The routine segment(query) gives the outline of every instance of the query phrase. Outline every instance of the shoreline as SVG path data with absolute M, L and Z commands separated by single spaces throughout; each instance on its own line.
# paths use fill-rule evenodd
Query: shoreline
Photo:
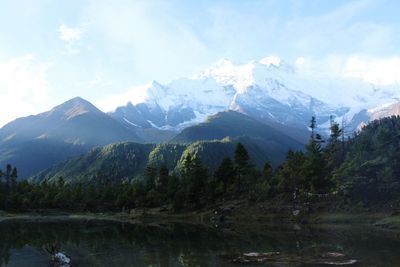
M 0 213 L 0 223 L 16 220 L 22 220 L 36 222 L 60 222 L 68 220 L 93 220 L 126 223 L 142 223 L 146 224 L 163 223 L 182 223 L 203 225 L 208 226 L 229 225 L 237 227 L 258 227 L 264 225 L 283 224 L 315 227 L 326 226 L 340 226 L 363 225 L 371 227 L 378 230 L 387 230 L 396 232 L 400 232 L 400 214 L 378 213 L 374 213 L 362 212 L 358 213 L 340 212 L 323 212 L 306 215 L 297 218 L 288 214 L 282 213 L 268 214 L 257 216 L 236 215 L 228 216 L 223 220 L 219 220 L 214 218 L 210 211 L 200 212 L 194 212 L 178 214 L 172 214 L 150 211 L 138 214 L 132 214 L 117 212 L 104 213 L 78 212 L 52 212 L 45 213 L 30 212 L 20 213 Z

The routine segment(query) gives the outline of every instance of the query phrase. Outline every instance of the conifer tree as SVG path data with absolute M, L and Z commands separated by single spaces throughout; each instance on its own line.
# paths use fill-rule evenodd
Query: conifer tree
M 303 170 L 303 174 L 307 180 L 309 184 L 309 190 L 312 192 L 324 191 L 326 185 L 325 172 L 325 163 L 322 152 L 321 143 L 324 142 L 319 134 L 315 134 L 315 130 L 317 126 L 315 117 L 313 116 L 311 120 L 310 127 L 312 131 L 311 137 L 309 142 L 306 146 L 306 154 L 305 152 L 306 159 L 304 163 Z
M 154 187 L 157 175 L 157 170 L 155 167 L 148 165 L 144 171 L 144 176 L 145 180 L 146 190 L 149 190 Z
M 310 126 L 309 126 L 311 130 L 311 139 L 314 139 L 315 135 L 316 124 L 316 120 L 315 116 L 312 116 L 310 123 Z
M 199 157 L 193 157 L 191 163 L 189 174 L 188 195 L 188 200 L 193 203 L 196 207 L 200 207 L 204 204 L 205 196 L 204 197 L 206 186 L 208 179 L 208 171 L 203 165 Z
M 11 182 L 11 186 L 12 190 L 16 190 L 17 180 L 18 175 L 17 172 L 17 168 L 15 167 L 13 167 L 10 177 Z
M 273 169 L 270 163 L 271 162 L 266 162 L 263 167 L 263 171 L 262 172 L 264 180 L 265 180 L 269 181 L 272 176 Z
M 5 176 L 6 181 L 6 185 L 7 189 L 9 189 L 11 185 L 11 178 L 12 166 L 9 164 L 7 164 L 6 167 L 6 172 L 4 176 Z
M 167 193 L 168 189 L 169 175 L 169 171 L 165 164 L 163 164 L 160 168 L 158 174 L 157 181 L 156 179 L 156 184 L 158 192 L 165 195 Z
M 250 166 L 249 162 L 250 158 L 247 151 L 243 145 L 239 142 L 236 147 L 236 149 L 234 155 L 234 161 L 237 179 L 236 184 L 236 190 L 239 194 L 243 189 L 243 180 L 245 177 L 248 171 Z
M 222 192 L 220 193 L 225 193 L 227 192 L 227 188 L 229 184 L 232 184 L 235 177 L 235 171 L 233 163 L 230 157 L 225 157 L 222 161 L 221 163 L 214 173 L 214 177 L 217 186 L 222 186 Z

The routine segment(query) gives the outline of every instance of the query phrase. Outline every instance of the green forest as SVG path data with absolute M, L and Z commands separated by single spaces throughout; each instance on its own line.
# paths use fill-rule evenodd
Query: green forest
M 137 208 L 161 207 L 174 212 L 182 212 L 203 209 L 225 201 L 243 199 L 254 202 L 281 200 L 288 203 L 295 201 L 318 201 L 322 197 L 340 205 L 357 205 L 362 207 L 388 205 L 400 200 L 400 117 L 393 116 L 372 122 L 350 138 L 344 140 L 342 130 L 337 122 L 331 119 L 330 136 L 324 140 L 317 132 L 317 123 L 313 117 L 310 123 L 311 133 L 310 140 L 303 150 L 289 152 L 281 165 L 276 168 L 266 161 L 262 169 L 254 165 L 245 146 L 238 141 L 233 157 L 221 158 L 215 169 L 210 171 L 198 155 L 187 153 L 177 169 L 170 169 L 164 164 L 146 166 L 142 175 L 143 179 L 119 180 L 111 179 L 100 172 L 89 182 L 68 183 L 61 177 L 56 181 L 43 181 L 39 182 L 19 181 L 17 167 L 8 165 L 0 173 L 0 209 L 13 212 L 53 209 L 68 211 L 125 211 Z

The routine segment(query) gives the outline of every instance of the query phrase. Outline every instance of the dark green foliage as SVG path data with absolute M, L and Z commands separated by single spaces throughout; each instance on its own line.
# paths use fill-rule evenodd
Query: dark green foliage
M 336 185 L 335 189 L 341 194 L 356 201 L 360 201 L 365 204 L 377 202 L 384 202 L 400 198 L 400 118 L 394 116 L 390 118 L 385 118 L 378 121 L 373 121 L 366 127 L 354 138 L 348 141 L 346 158 L 343 164 L 333 172 L 333 179 Z
M 99 164 L 107 167 L 101 169 L 92 177 L 84 182 L 74 182 L 68 181 L 61 175 L 56 178 L 43 180 L 42 182 L 30 183 L 26 181 L 18 183 L 13 177 L 17 176 L 16 169 L 8 165 L 4 174 L 5 179 L 0 184 L 0 209 L 11 210 L 53 209 L 84 211 L 128 210 L 138 207 L 169 207 L 175 211 L 179 211 L 199 209 L 211 205 L 220 200 L 248 197 L 255 200 L 263 198 L 268 194 L 270 185 L 258 170 L 250 163 L 250 158 L 244 146 L 238 142 L 234 155 L 236 160 L 232 161 L 229 157 L 224 158 L 212 176 L 199 157 L 200 153 L 192 154 L 187 151 L 183 155 L 175 172 L 171 172 L 164 163 L 160 167 L 149 165 L 142 167 L 142 179 L 130 179 L 125 175 L 119 179 L 114 179 L 109 172 L 113 170 L 118 173 L 123 173 L 125 169 L 130 167 L 136 154 L 128 154 L 132 149 L 124 150 L 131 145 L 134 146 L 138 144 L 117 144 L 117 150 L 112 145 L 92 152 L 119 157 L 125 156 L 126 166 L 119 167 L 115 164 L 122 161 L 111 162 L 112 157 L 106 162 L 99 163 L 95 161 L 91 164 Z M 143 144 L 139 148 L 135 147 L 138 154 L 143 148 Z M 270 172 L 272 168 L 268 165 L 265 171 Z M 85 157 L 90 158 L 90 154 Z M 88 165 L 83 165 L 88 169 Z
M 273 169 L 270 163 L 268 162 L 267 161 L 264 165 L 262 173 L 263 174 L 263 178 L 268 181 L 269 180 L 271 179 L 273 173 Z
M 324 155 L 327 150 L 322 150 L 322 144 L 325 142 L 319 134 L 315 132 L 318 124 L 313 116 L 310 123 L 311 133 L 311 137 L 308 144 L 306 146 L 305 152 L 296 152 L 290 151 L 285 162 L 281 166 L 276 173 L 274 179 L 273 183 L 277 185 L 277 190 L 280 192 L 293 192 L 297 190 L 307 193 L 325 193 L 329 192 L 331 183 L 327 174 L 327 164 Z
M 224 112 L 220 112 L 213 116 L 209 116 L 205 122 L 186 128 L 172 140 L 174 142 L 189 143 L 201 140 L 220 140 L 226 137 L 234 138 L 237 137 L 246 136 L 256 138 L 261 138 L 273 142 L 277 145 L 288 146 L 294 148 L 301 147 L 301 144 L 293 139 L 287 136 L 281 128 L 265 124 L 253 118 L 238 112 L 232 111 L 228 111 Z
M 234 156 L 234 163 L 236 174 L 236 191 L 239 193 L 243 191 L 244 189 L 244 183 L 245 183 L 244 179 L 246 175 L 250 172 L 250 165 L 249 161 L 250 159 L 247 151 L 244 146 L 240 143 L 238 143 L 236 147 L 236 148 Z
M 228 156 L 233 157 L 237 141 L 231 140 L 224 140 L 222 141 L 201 141 L 186 145 L 172 144 L 164 144 L 158 145 L 130 143 L 118 143 L 95 149 L 86 154 L 79 156 L 58 164 L 32 177 L 31 181 L 39 182 L 44 180 L 55 181 L 62 175 L 67 183 L 85 182 L 89 182 L 94 179 L 99 172 L 116 182 L 124 180 L 141 179 L 147 165 L 155 168 L 159 168 L 164 165 L 173 173 L 178 172 L 181 167 L 182 161 L 187 154 L 196 155 L 207 166 L 210 171 L 214 171 L 217 167 L 221 159 Z M 252 159 L 252 164 L 261 167 L 270 158 L 262 144 L 259 144 L 254 141 L 247 138 L 241 138 L 240 140 L 249 150 L 249 154 Z
M 325 181 L 325 162 L 322 153 L 321 146 L 318 140 L 311 139 L 309 143 L 306 147 L 305 158 L 304 164 L 302 170 L 302 175 L 308 180 L 309 184 L 307 190 L 313 193 L 319 192 L 321 193 L 326 190 L 326 186 L 327 181 Z
M 153 152 L 155 146 L 124 143 L 98 149 L 78 160 L 69 162 L 70 166 L 83 170 L 92 168 L 93 176 L 74 180 L 67 179 L 59 172 L 50 179 L 43 179 L 36 183 L 17 182 L 17 169 L 9 164 L 0 174 L 0 209 L 16 211 L 42 209 L 55 209 L 85 211 L 106 211 L 110 210 L 125 211 L 135 208 L 159 207 L 178 212 L 205 208 L 227 200 L 246 199 L 253 201 L 267 200 L 273 198 L 291 200 L 296 196 L 305 196 L 307 202 L 313 200 L 312 196 L 321 195 L 334 196 L 336 201 L 343 203 L 382 204 L 400 199 L 400 117 L 392 117 L 373 122 L 343 145 L 340 137 L 342 133 L 337 124 L 332 121 L 331 134 L 326 144 L 315 131 L 311 138 L 304 151 L 290 151 L 281 166 L 274 171 L 270 163 L 265 161 L 262 169 L 253 164 L 246 145 L 236 142 L 231 154 L 220 153 L 223 148 L 232 149 L 232 143 L 224 141 L 200 142 L 186 146 L 176 145 L 157 146 L 157 151 Z M 171 170 L 168 166 L 168 158 L 158 164 L 147 160 L 149 154 L 153 153 L 155 159 L 160 155 L 174 155 L 175 151 L 182 151 L 181 157 L 175 156 L 176 164 Z M 210 159 L 214 161 L 215 171 L 206 167 Z M 216 150 L 210 150 L 214 142 L 218 143 Z M 133 173 L 141 174 L 141 179 L 136 178 Z M 317 121 L 310 122 L 315 130 Z M 346 147 L 346 155 L 343 159 L 343 147 Z M 102 161 L 98 159 L 101 154 Z
M 174 144 L 159 144 L 154 147 L 150 153 L 148 157 L 148 164 L 154 166 L 159 167 L 163 165 L 170 169 L 174 169 L 177 163 L 180 159 L 183 153 L 187 148 L 188 147 L 184 145 Z
M 247 151 L 244 146 L 240 143 L 238 143 L 236 147 L 234 158 L 235 163 L 238 167 L 239 168 L 246 168 L 249 166 L 249 162 L 250 158 Z
M 298 150 L 302 149 L 306 139 L 302 138 L 294 138 L 286 134 L 291 130 L 302 136 L 304 131 L 300 129 L 294 130 L 288 127 L 283 127 L 279 124 L 265 124 L 255 119 L 241 113 L 232 111 L 221 112 L 207 118 L 206 122 L 186 128 L 172 140 L 172 142 L 181 143 L 191 143 L 199 141 L 222 140 L 226 137 L 235 142 L 240 142 L 245 145 L 254 161 L 258 161 L 261 155 L 253 155 L 252 150 L 261 150 L 264 155 L 268 155 L 268 158 L 274 166 L 279 165 L 285 157 L 286 153 L 290 149 Z M 257 149 L 253 148 L 250 142 L 243 142 L 243 136 L 253 144 L 256 144 Z M 258 163 L 261 168 L 264 163 L 265 159 Z M 296 140 L 301 139 L 301 142 Z M 221 160 L 220 157 L 217 161 Z
M 214 173 L 215 188 L 215 192 L 220 195 L 227 193 L 228 185 L 233 184 L 234 179 L 236 174 L 234 166 L 232 161 L 229 157 L 225 157 L 222 161 L 221 163 Z
M 111 180 L 115 182 L 121 182 L 125 180 L 129 180 L 143 173 L 148 163 L 148 156 L 154 147 L 154 145 L 147 144 L 127 143 L 118 143 L 116 144 L 108 145 L 102 148 L 98 148 L 94 149 L 88 153 L 68 160 L 42 172 L 30 179 L 34 181 L 38 182 L 46 180 L 51 182 L 57 180 L 61 175 L 67 183 L 88 183 L 95 179 L 99 173 Z
M 272 185 L 276 186 L 277 190 L 284 192 L 292 192 L 296 188 L 303 188 L 305 191 L 308 186 L 302 170 L 305 163 L 305 156 L 303 152 L 297 152 L 289 151 L 287 158 L 281 166 L 277 171 L 273 178 Z
M 181 189 L 178 189 L 180 195 L 183 192 L 186 202 L 186 206 L 190 208 L 196 208 L 203 207 L 206 202 L 206 186 L 208 182 L 208 172 L 207 168 L 203 165 L 198 156 L 187 153 L 181 162 L 180 175 Z M 179 196 L 180 198 L 183 196 Z
M 168 191 L 169 176 L 169 172 L 168 168 L 164 165 L 162 165 L 159 170 L 157 179 L 156 180 L 156 188 L 159 193 L 163 195 L 165 195 Z
M 319 193 L 335 195 L 339 200 L 348 201 L 364 205 L 382 204 L 400 199 L 400 117 L 391 117 L 372 122 L 360 132 L 344 144 L 340 141 L 340 137 L 343 133 L 338 124 L 332 121 L 330 138 L 325 147 L 321 147 L 322 141 L 315 132 L 310 139 L 305 152 L 289 152 L 287 159 L 276 172 L 271 182 L 276 193 L 286 194 L 291 191 L 298 190 L 309 193 Z M 312 119 L 311 126 L 316 127 L 316 122 Z M 345 158 L 342 157 L 345 151 Z

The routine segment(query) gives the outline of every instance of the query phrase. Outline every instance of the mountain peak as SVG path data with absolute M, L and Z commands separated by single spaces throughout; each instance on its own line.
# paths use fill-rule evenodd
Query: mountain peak
M 55 107 L 47 113 L 48 116 L 53 114 L 56 113 L 61 113 L 65 116 L 67 120 L 83 114 L 88 112 L 103 113 L 98 109 L 93 105 L 93 104 L 86 100 L 80 97 L 75 97 Z
M 280 124 L 308 125 L 309 120 L 312 115 L 317 114 L 318 123 L 325 129 L 329 129 L 329 116 L 333 115 L 340 119 L 353 120 L 354 115 L 363 110 L 378 106 L 400 97 L 398 88 L 377 88 L 361 80 L 333 75 L 311 69 L 305 70 L 292 62 L 275 56 L 267 56 L 263 58 L 243 63 L 237 63 L 225 58 L 219 60 L 207 68 L 190 78 L 183 78 L 175 80 L 167 84 L 152 83 L 146 87 L 136 89 L 142 96 L 137 96 L 132 103 L 141 107 L 136 119 L 131 121 L 158 121 L 158 127 L 173 127 L 168 129 L 180 130 L 175 126 L 184 127 L 201 121 L 208 116 L 224 110 L 231 109 L 242 112 L 260 120 L 271 119 Z M 167 123 L 174 120 L 173 126 Z
M 231 66 L 235 64 L 230 60 L 226 58 L 222 58 L 220 59 L 215 63 L 214 62 L 213 67 L 217 67 L 215 68 L 226 66 Z
M 60 106 L 63 105 L 73 104 L 76 105 L 81 105 L 92 106 L 94 105 L 90 103 L 90 102 L 86 100 L 81 97 L 78 96 L 68 100 L 60 105 Z
M 264 65 L 270 66 L 273 65 L 277 67 L 279 67 L 281 65 L 282 61 L 282 59 L 278 57 L 274 56 L 268 56 L 264 58 L 263 57 L 260 61 L 259 59 L 259 63 L 263 64 Z

